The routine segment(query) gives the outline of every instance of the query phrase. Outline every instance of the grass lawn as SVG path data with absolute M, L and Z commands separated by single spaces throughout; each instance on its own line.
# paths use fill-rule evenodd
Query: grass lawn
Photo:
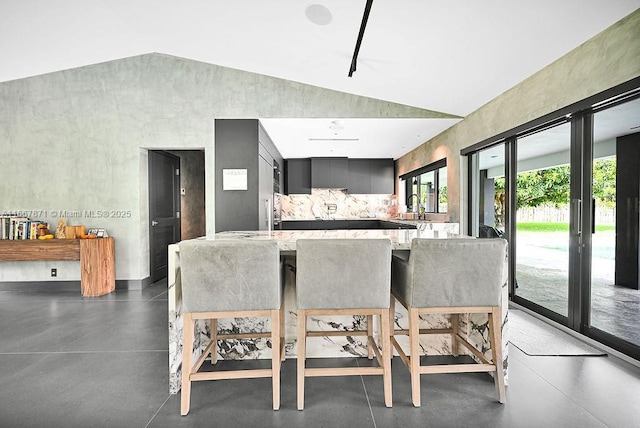
M 569 232 L 569 223 L 523 223 L 517 223 L 517 231 L 522 232 Z M 615 231 L 615 225 L 596 225 L 596 232 Z

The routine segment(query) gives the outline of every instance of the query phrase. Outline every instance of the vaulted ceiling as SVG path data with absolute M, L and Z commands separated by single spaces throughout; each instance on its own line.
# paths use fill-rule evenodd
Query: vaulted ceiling
M 353 77 L 347 77 L 365 6 L 366 0 L 324 0 L 317 2 L 328 10 L 329 23 L 322 25 L 312 22 L 328 15 L 318 15 L 319 8 L 307 10 L 311 3 L 298 0 L 193 0 L 182 2 L 163 0 L 55 0 L 0 0 L 0 82 L 12 80 L 152 52 L 164 53 L 440 112 L 459 117 L 465 116 L 640 7 L 640 0 L 544 0 L 530 1 L 486 0 L 433 1 L 429 0 L 374 0 Z M 455 123 L 460 119 L 348 119 L 336 125 L 331 118 L 292 122 L 288 119 L 267 119 L 262 122 L 286 158 L 299 156 L 295 149 L 300 139 L 315 141 L 314 155 L 368 156 L 374 146 L 382 153 L 397 158 Z

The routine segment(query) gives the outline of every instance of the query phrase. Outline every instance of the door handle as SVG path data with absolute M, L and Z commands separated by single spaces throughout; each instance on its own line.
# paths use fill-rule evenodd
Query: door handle
M 154 220 L 154 221 L 151 222 L 151 226 L 154 227 L 158 225 L 159 223 L 159 222 Z
M 572 224 L 573 233 L 577 235 L 582 235 L 582 227 L 581 223 L 582 215 L 582 200 L 578 199 L 574 199 L 572 202 L 574 206 Z

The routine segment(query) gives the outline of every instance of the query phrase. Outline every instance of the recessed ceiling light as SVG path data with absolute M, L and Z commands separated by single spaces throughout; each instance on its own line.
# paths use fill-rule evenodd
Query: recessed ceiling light
M 309 4 L 305 10 L 305 14 L 308 20 L 317 25 L 321 25 L 322 26 L 330 24 L 332 20 L 332 15 L 329 9 L 323 5 L 319 4 Z

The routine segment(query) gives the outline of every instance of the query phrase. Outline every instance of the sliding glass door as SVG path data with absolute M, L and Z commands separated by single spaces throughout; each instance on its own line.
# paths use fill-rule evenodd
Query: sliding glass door
M 570 123 L 564 123 L 554 127 L 517 139 L 516 218 L 516 257 L 515 278 L 517 286 L 515 290 L 516 295 L 565 317 L 568 317 L 569 276 L 570 206 L 569 202 L 570 188 L 570 159 L 571 127 Z
M 592 330 L 610 335 L 636 346 L 640 346 L 640 291 L 638 282 L 640 261 L 639 243 L 640 229 L 639 203 L 640 195 L 640 99 L 634 99 L 597 112 L 593 115 L 594 139 L 593 161 L 591 165 L 593 197 L 592 208 L 593 226 L 592 231 L 590 313 L 589 326 Z
M 639 359 L 640 356 L 640 88 L 631 93 L 622 94 L 587 109 L 540 123 L 537 128 L 526 129 L 468 153 L 469 157 L 470 187 L 469 233 L 480 238 L 503 236 L 510 242 L 510 294 L 513 301 Z

